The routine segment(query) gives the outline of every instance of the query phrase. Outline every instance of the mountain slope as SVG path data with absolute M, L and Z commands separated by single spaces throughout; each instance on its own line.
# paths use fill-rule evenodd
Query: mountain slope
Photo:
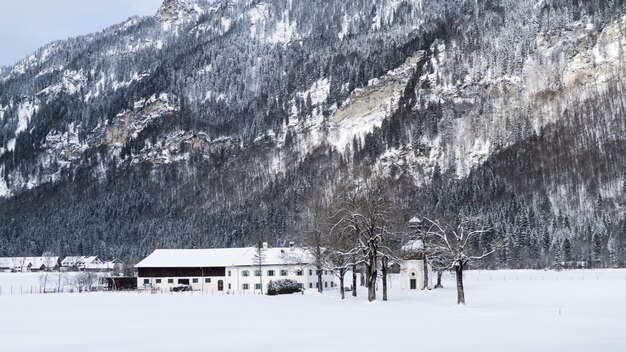
M 491 219 L 514 246 L 515 257 L 502 259 L 493 265 L 527 266 L 554 257 L 564 238 L 575 240 L 576 258 L 590 257 L 589 228 L 599 228 L 604 246 L 602 257 L 606 264 L 622 242 L 622 172 L 624 164 L 624 57 L 626 21 L 623 1 L 492 1 L 436 0 L 286 1 L 223 0 L 212 4 L 189 0 L 167 0 L 153 18 L 134 18 L 94 35 L 53 43 L 0 74 L 0 240 L 6 253 L 53 251 L 139 256 L 158 246 L 210 246 L 246 244 L 261 236 L 276 243 L 284 241 L 298 221 L 297 216 L 312 196 L 331 193 L 341 180 L 357 175 L 388 175 L 409 214 L 423 207 L 451 216 L 462 209 Z M 533 251 L 547 232 L 549 245 L 535 258 L 523 251 Z

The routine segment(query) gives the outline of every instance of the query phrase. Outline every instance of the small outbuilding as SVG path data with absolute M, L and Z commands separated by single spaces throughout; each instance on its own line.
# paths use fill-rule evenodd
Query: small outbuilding
M 402 289 L 413 290 L 422 290 L 427 288 L 430 289 L 432 285 L 434 274 L 431 266 L 424 258 L 423 244 L 421 240 L 410 240 L 402 248 L 403 257 L 404 259 L 401 264 L 400 274 L 402 286 Z

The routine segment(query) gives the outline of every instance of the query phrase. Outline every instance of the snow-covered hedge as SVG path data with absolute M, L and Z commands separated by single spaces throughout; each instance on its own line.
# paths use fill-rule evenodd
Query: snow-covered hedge
M 269 282 L 267 292 L 268 295 L 272 295 L 291 294 L 301 292 L 301 288 L 299 286 L 297 281 L 289 279 L 280 279 L 282 280 L 271 281 Z

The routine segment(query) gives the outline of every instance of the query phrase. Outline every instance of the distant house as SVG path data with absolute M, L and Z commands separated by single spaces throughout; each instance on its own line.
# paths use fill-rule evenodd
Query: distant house
M 423 251 L 423 242 L 420 240 L 410 240 L 401 248 L 402 256 L 404 259 L 401 264 L 400 274 L 402 286 L 403 289 L 414 290 L 420 290 L 431 286 L 434 274 L 431 265 L 425 263 Z M 427 272 L 428 278 L 428 284 L 425 283 L 425 276 Z
M 120 265 L 123 263 L 118 259 L 114 259 L 110 261 L 103 261 L 100 257 L 96 256 L 67 256 L 61 261 L 61 265 L 65 270 L 86 271 L 108 271 L 114 269 L 115 265 Z
M 263 260 L 260 268 L 256 259 L 257 247 L 243 248 L 215 249 L 161 249 L 154 252 L 135 266 L 138 270 L 138 287 L 145 287 L 167 291 L 171 290 L 181 285 L 187 286 L 196 291 L 206 291 L 236 293 L 255 293 L 266 292 L 267 285 L 271 280 L 290 279 L 295 280 L 301 288 L 312 289 L 322 284 L 325 289 L 335 287 L 333 272 L 324 270 L 322 274 L 322 282 L 317 282 L 317 274 L 309 252 L 292 246 L 287 248 L 268 248 L 267 244 L 263 244 Z
M 59 257 L 53 256 L 43 256 L 41 257 L 0 257 L 0 270 L 4 271 L 19 272 L 27 272 L 48 271 L 57 269 L 59 266 Z

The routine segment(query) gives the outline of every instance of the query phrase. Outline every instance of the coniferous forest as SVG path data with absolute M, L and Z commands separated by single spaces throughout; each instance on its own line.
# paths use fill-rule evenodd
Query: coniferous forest
M 89 254 L 135 260 L 158 248 L 226 247 L 252 245 L 261 239 L 275 246 L 297 239 L 313 203 L 320 202 L 331 208 L 341 190 L 367 180 L 382 178 L 400 219 L 408 220 L 418 214 L 453 222 L 462 215 L 480 218 L 492 231 L 474 246 L 483 248 L 497 242 L 502 249 L 482 262 L 488 268 L 626 267 L 626 70 L 626 3 L 622 0 L 593 1 L 589 0 L 220 0 L 210 3 L 197 0 L 166 0 L 156 16 L 132 19 L 98 33 L 49 44 L 13 66 L 0 68 L 0 256 Z

